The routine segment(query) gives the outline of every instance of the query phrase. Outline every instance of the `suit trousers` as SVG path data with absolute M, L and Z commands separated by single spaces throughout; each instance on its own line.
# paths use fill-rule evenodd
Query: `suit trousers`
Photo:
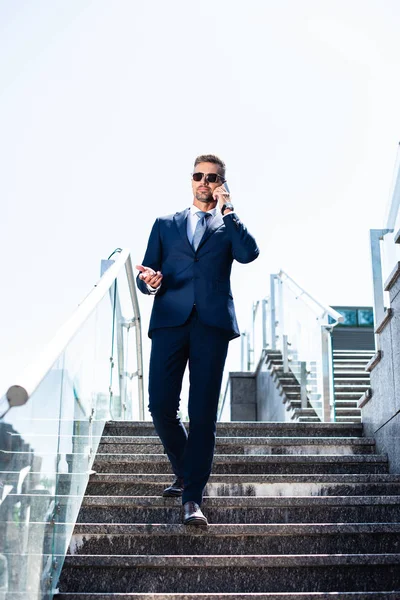
M 181 502 L 194 501 L 201 505 L 203 491 L 210 475 L 215 446 L 217 411 L 223 372 L 229 341 L 229 332 L 201 323 L 194 307 L 189 319 L 181 326 L 154 329 L 152 333 L 152 344 L 150 360 L 149 387 L 149 407 L 155 428 L 163 444 L 176 476 L 184 479 L 184 490 Z M 189 366 L 189 400 L 188 405 L 189 435 L 178 416 L 182 381 L 187 362 Z

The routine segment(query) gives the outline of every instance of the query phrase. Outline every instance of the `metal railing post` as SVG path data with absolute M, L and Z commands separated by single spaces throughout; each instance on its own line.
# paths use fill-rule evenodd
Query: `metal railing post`
M 283 344 L 283 335 L 285 331 L 284 317 L 284 313 L 283 284 L 280 278 L 278 278 L 278 319 L 279 331 L 278 336 L 279 342 L 278 347 L 282 348 Z
M 275 288 L 275 279 L 276 277 L 273 273 L 270 277 L 270 294 L 271 316 L 271 346 L 272 350 L 276 350 L 276 311 Z
M 323 422 L 331 422 L 331 409 L 334 405 L 334 396 L 332 376 L 332 366 L 331 355 L 332 351 L 331 346 L 331 328 L 327 328 L 324 324 L 321 327 L 321 338 L 322 360 L 322 414 Z
M 125 268 L 128 281 L 131 300 L 134 308 L 134 319 L 135 335 L 137 359 L 138 394 L 139 406 L 139 420 L 144 420 L 145 416 L 145 400 L 144 391 L 143 368 L 142 340 L 140 310 L 136 290 L 135 279 L 132 266 L 131 258 L 129 257 L 125 264 Z
M 241 371 L 244 372 L 245 370 L 245 348 L 246 332 L 242 332 L 241 335 Z
M 266 310 L 267 300 L 265 297 L 262 301 L 262 343 L 263 349 L 267 348 L 268 343 L 267 338 L 267 312 Z
M 300 362 L 300 388 L 301 404 L 301 408 L 306 410 L 308 402 L 307 395 L 307 376 L 308 374 L 307 369 L 307 365 L 305 361 L 301 361 L 303 362 Z
M 289 344 L 288 341 L 288 337 L 287 335 L 283 335 L 283 345 L 282 349 L 283 363 L 283 372 L 288 374 L 289 370 L 289 363 L 288 348 Z

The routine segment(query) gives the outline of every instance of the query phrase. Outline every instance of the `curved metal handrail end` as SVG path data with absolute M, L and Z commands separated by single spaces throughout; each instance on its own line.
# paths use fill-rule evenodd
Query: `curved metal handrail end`
M 24 387 L 17 385 L 12 385 L 7 391 L 6 396 L 10 407 L 21 406 L 25 404 L 29 400 L 29 395 L 27 391 Z

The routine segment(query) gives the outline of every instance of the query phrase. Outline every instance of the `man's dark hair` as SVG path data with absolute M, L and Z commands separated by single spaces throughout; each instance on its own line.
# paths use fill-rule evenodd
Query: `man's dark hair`
M 220 168 L 220 173 L 223 179 L 225 179 L 225 168 L 226 170 L 225 164 L 220 158 L 215 155 L 210 154 L 208 155 L 201 155 L 196 158 L 194 163 L 194 167 L 196 167 L 199 163 L 206 162 L 217 164 Z

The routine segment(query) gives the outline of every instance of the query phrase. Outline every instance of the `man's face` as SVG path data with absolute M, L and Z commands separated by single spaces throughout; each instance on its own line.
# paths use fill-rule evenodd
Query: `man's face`
M 213 194 L 214 190 L 222 185 L 222 179 L 220 176 L 215 183 L 210 183 L 203 177 L 201 181 L 197 182 L 192 179 L 192 188 L 194 197 L 200 202 L 208 203 L 213 202 Z M 194 169 L 194 173 L 200 172 L 206 174 L 214 173 L 220 175 L 220 168 L 217 164 L 206 162 L 198 163 Z

